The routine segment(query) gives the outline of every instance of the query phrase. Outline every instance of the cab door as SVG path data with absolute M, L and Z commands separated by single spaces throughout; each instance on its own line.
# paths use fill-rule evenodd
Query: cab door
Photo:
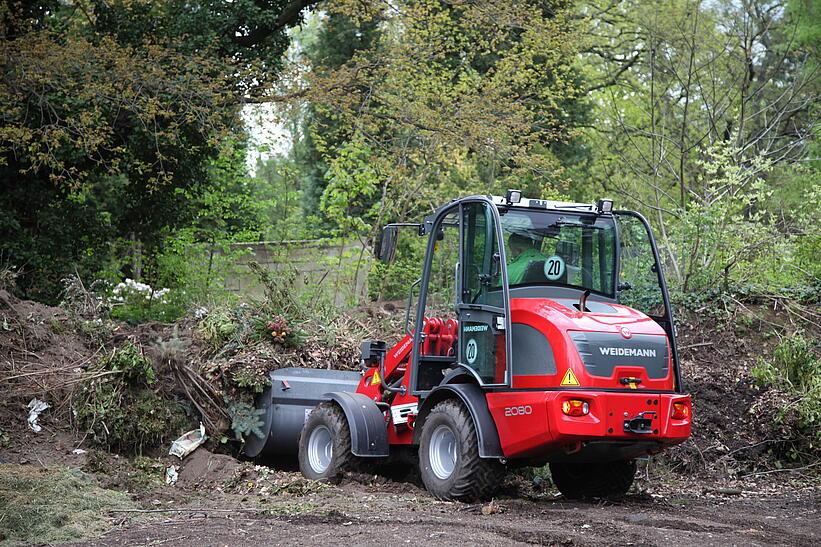
M 512 354 L 508 283 L 501 225 L 497 208 L 488 200 L 481 198 L 471 198 L 461 202 L 461 241 L 460 264 L 461 288 L 456 303 L 458 322 L 458 364 L 471 372 L 482 385 L 495 386 L 510 385 L 511 372 L 509 366 Z
M 676 340 L 676 330 L 666 282 L 657 246 L 649 222 L 640 214 L 633 211 L 615 211 L 618 239 L 618 273 L 616 292 L 618 302 L 645 313 L 663 328 L 667 335 L 674 373 L 675 390 L 679 392 L 683 391 L 681 380 Z

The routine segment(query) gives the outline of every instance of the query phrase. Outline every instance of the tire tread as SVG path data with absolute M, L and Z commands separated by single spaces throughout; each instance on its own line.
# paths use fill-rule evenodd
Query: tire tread
M 351 452 L 351 434 L 344 411 L 336 404 L 332 402 L 324 402 L 315 407 L 311 413 L 301 433 L 299 443 L 299 466 L 304 476 L 311 478 L 312 471 L 307 460 L 307 445 L 310 432 L 314 425 L 323 424 L 330 428 L 334 441 L 333 458 L 330 466 L 324 476 L 314 479 L 334 483 L 340 482 L 345 472 L 355 470 L 358 459 Z
M 456 478 L 446 492 L 433 488 L 425 481 L 429 491 L 438 498 L 449 500 L 472 501 L 488 498 L 497 490 L 505 472 L 504 467 L 497 460 L 481 458 L 479 454 L 477 432 L 471 416 L 462 404 L 452 399 L 447 399 L 437 404 L 426 418 L 425 425 L 438 414 L 443 414 L 449 417 L 454 422 L 460 441 L 460 446 L 466 447 L 460 455 L 461 463 L 454 472 L 458 473 Z M 428 472 L 421 468 L 421 463 L 426 458 L 420 457 L 420 471 L 424 479 Z

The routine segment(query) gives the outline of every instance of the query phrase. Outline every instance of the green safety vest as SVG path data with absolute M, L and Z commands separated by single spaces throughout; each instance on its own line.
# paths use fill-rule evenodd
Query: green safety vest
M 508 266 L 508 281 L 509 285 L 512 285 L 520 283 L 527 268 L 531 262 L 538 261 L 544 261 L 548 258 L 534 248 L 531 248 L 524 251 L 513 260 Z

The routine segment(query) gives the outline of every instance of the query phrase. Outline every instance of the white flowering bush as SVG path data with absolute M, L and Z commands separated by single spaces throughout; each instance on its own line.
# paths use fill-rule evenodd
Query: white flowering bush
M 172 321 L 180 317 L 184 312 L 184 306 L 183 301 L 184 291 L 165 288 L 154 289 L 151 285 L 128 278 L 114 286 L 110 291 L 108 298 L 112 317 L 132 323 L 138 323 L 148 321 Z
M 112 289 L 112 296 L 111 300 L 116 303 L 123 303 L 132 298 L 158 301 L 162 303 L 167 303 L 166 297 L 171 290 L 167 288 L 163 288 L 158 290 L 153 289 L 150 285 L 127 278 L 125 281 L 118 284 Z

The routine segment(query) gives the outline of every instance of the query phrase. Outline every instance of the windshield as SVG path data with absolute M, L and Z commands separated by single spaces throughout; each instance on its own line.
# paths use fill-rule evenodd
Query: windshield
M 615 265 L 615 226 L 612 218 L 580 213 L 537 211 L 513 208 L 500 211 L 507 260 L 508 280 L 511 287 L 536 284 L 562 286 L 589 290 L 612 297 L 614 293 Z

